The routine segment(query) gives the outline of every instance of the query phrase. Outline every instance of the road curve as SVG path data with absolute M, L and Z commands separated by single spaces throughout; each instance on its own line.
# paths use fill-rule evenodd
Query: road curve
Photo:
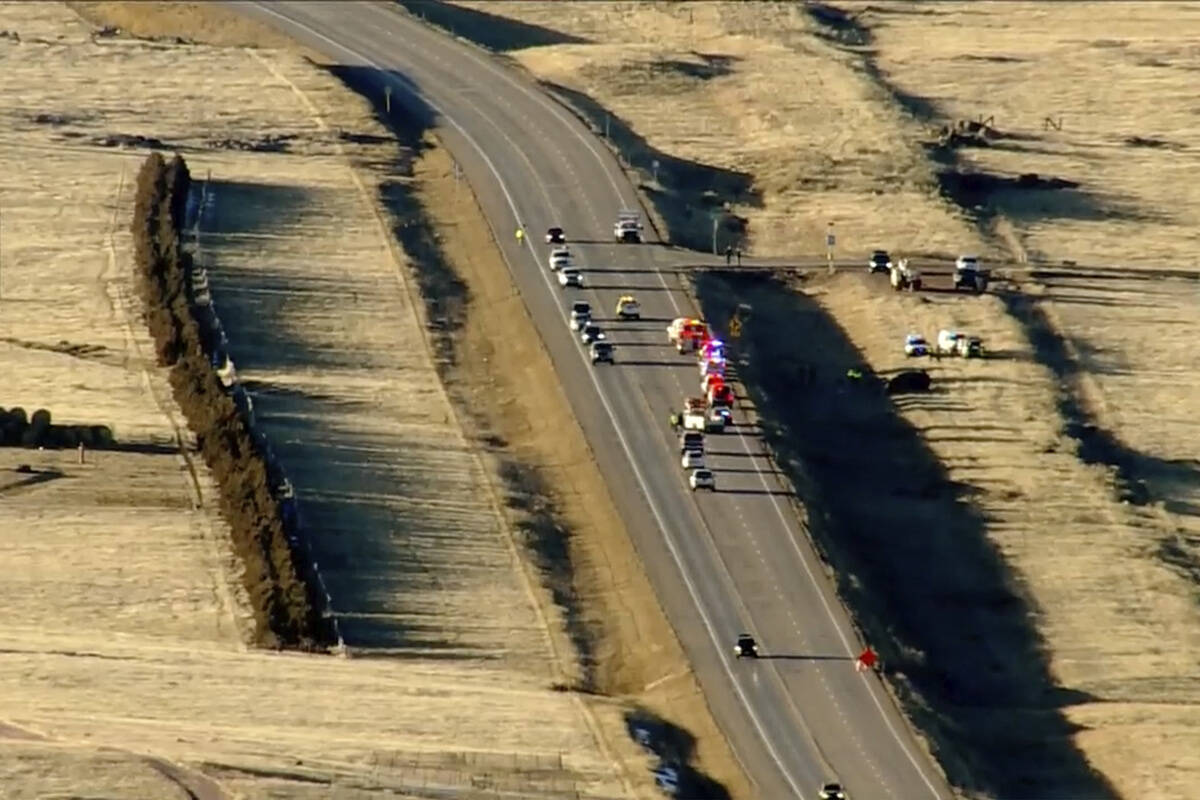
M 390 85 L 394 103 L 433 117 L 433 123 L 477 194 L 517 286 L 541 334 L 577 415 L 674 628 L 694 665 L 712 710 L 762 798 L 812 797 L 823 780 L 841 780 L 852 797 L 906 800 L 953 798 L 939 771 L 920 749 L 876 676 L 854 672 L 851 658 L 862 647 L 793 510 L 793 500 L 764 451 L 748 411 L 734 410 L 739 423 L 731 433 L 710 437 L 710 458 L 722 491 L 697 497 L 688 490 L 667 418 L 683 397 L 698 393 L 698 374 L 694 360 L 676 355 L 666 342 L 665 327 L 669 319 L 696 311 L 671 266 L 680 258 L 655 245 L 617 246 L 607 243 L 618 209 L 639 207 L 634 189 L 609 152 L 575 117 L 521 76 L 478 49 L 433 30 L 397 7 L 371 3 L 231 3 L 238 10 L 268 23 L 345 65 L 371 68 L 379 91 Z M 640 297 L 643 321 L 602 323 L 617 346 L 617 366 L 593 368 L 565 322 L 570 301 L 587 298 L 602 321 L 627 290 Z M 544 229 L 561 224 L 574 244 L 588 288 L 561 290 L 545 265 Z M 732 641 L 741 630 L 754 632 L 767 659 L 742 663 L 733 658 Z M 512 234 L 519 225 L 529 232 L 522 243 Z

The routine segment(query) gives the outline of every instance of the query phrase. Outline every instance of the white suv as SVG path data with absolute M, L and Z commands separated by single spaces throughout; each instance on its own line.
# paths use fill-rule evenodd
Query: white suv
M 693 470 L 689 478 L 689 484 L 693 492 L 701 488 L 705 488 L 715 492 L 716 487 L 715 476 L 711 470 L 704 468 Z
M 697 470 L 705 467 L 705 462 L 704 455 L 702 451 L 689 450 L 684 452 L 681 458 L 681 466 L 686 470 Z

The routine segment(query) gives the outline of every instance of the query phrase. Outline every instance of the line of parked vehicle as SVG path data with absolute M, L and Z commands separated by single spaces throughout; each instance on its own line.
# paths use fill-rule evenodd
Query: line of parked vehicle
M 716 476 L 705 460 L 705 435 L 712 433 L 724 433 L 733 423 L 732 410 L 736 397 L 727 380 L 728 364 L 723 341 L 713 337 L 706 322 L 697 318 L 682 317 L 673 320 L 667 328 L 668 340 L 680 355 L 695 353 L 699 372 L 700 395 L 685 398 L 682 410 L 671 413 L 670 424 L 678 434 L 680 465 L 688 474 L 688 484 L 693 492 L 703 488 L 716 492 Z M 614 345 L 593 318 L 591 303 L 576 299 L 572 303 L 568 321 L 571 330 L 577 333 L 582 344 L 588 347 L 592 363 L 614 363 Z M 575 265 L 562 227 L 547 229 L 545 240 L 550 247 L 548 266 L 564 289 L 584 287 L 584 275 Z M 641 243 L 642 226 L 638 212 L 622 210 L 614 224 L 614 240 L 619 243 Z M 655 781 L 668 795 L 676 796 L 679 790 L 679 769 L 664 761 L 654 771 Z M 619 320 L 640 320 L 640 305 L 632 294 L 624 294 L 616 302 L 613 315 Z M 733 649 L 737 658 L 758 658 L 757 642 L 749 633 L 737 635 Z M 815 794 L 819 800 L 848 800 L 840 783 L 826 781 Z
M 924 282 L 919 271 L 909 265 L 907 257 L 894 262 L 886 249 L 875 249 L 868 260 L 867 266 L 868 274 L 887 273 L 892 287 L 896 290 L 920 291 Z M 985 291 L 990 279 L 990 274 L 976 255 L 961 255 L 956 258 L 953 279 L 953 290 L 965 289 L 979 294 Z

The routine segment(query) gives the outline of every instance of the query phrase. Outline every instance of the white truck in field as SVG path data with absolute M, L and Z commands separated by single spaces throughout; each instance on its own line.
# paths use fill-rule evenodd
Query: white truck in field
M 622 209 L 619 213 L 613 227 L 614 238 L 617 243 L 642 243 L 642 236 L 643 226 L 640 212 L 629 209 Z

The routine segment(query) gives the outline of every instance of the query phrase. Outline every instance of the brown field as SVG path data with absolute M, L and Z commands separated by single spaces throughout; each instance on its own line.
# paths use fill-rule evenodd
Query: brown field
M 9 612 L 0 670 L 0 774 L 6 798 L 77 794 L 148 798 L 408 796 L 437 786 L 469 799 L 499 789 L 544 796 L 649 797 L 644 759 L 623 731 L 626 702 L 553 689 L 577 681 L 579 668 L 561 620 L 492 495 L 494 474 L 459 426 L 423 339 L 421 310 L 407 290 L 409 267 L 378 212 L 379 177 L 361 164 L 403 165 L 408 157 L 352 93 L 293 53 L 94 37 L 63 4 L 8 4 L 0 7 L 2 27 L 21 36 L 2 39 L 7 93 L 0 107 L 3 214 L 0 335 L 10 371 L 3 407 L 49 408 L 56 421 L 110 425 L 118 441 L 148 450 L 91 452 L 82 466 L 73 451 L 0 449 L 4 599 Z M 129 184 L 149 141 L 183 151 L 198 182 L 208 176 L 201 257 L 208 266 L 241 377 L 256 391 L 256 410 L 297 487 L 341 623 L 354 658 L 275 654 L 246 649 L 246 608 L 207 474 L 188 445 L 196 480 L 172 442 L 181 423 L 132 298 Z M 142 5 L 140 21 L 149 27 L 154 7 Z
M 857 360 L 882 373 L 903 366 L 902 335 L 955 327 L 981 335 L 995 357 L 976 362 L 945 360 L 930 367 L 940 391 L 930 398 L 862 408 L 853 423 L 900 425 L 911 457 L 966 496 L 923 505 L 898 499 L 891 505 L 913 532 L 926 525 L 961 531 L 979 558 L 996 591 L 1025 599 L 1032 630 L 1021 605 L 987 615 L 985 589 L 962 587 L 961 614 L 998 626 L 975 631 L 981 642 L 1020 641 L 1032 656 L 997 645 L 935 667 L 946 677 L 970 683 L 984 669 L 997 694 L 970 698 L 980 709 L 940 706 L 950 720 L 970 720 L 972 736 L 950 771 L 974 789 L 1058 795 L 1105 790 L 1085 774 L 1089 763 L 1120 794 L 1189 798 L 1200 779 L 1200 686 L 1194 668 L 1200 649 L 1200 473 L 1193 451 L 1197 414 L 1190 343 L 1200 326 L 1196 271 L 1178 259 L 1195 240 L 1200 203 L 1190 152 L 1200 145 L 1192 80 L 1200 55 L 1188 37 L 1194 4 L 856 4 L 856 18 L 790 4 L 710 3 L 598 3 L 578 4 L 466 2 L 456 5 L 518 23 L 500 27 L 481 13 L 441 12 L 443 21 L 556 85 L 600 128 L 608 113 L 615 142 L 637 169 L 672 239 L 702 241 L 709 217 L 695 209 L 704 180 L 749 221 L 749 240 L 756 254 L 816 254 L 827 222 L 836 222 L 841 253 L 857 257 L 876 245 L 917 256 L 975 251 L 995 261 L 1029 262 L 1041 271 L 1017 274 L 1017 289 L 982 298 L 896 295 L 859 274 L 796 282 L 811 334 L 835 335 L 840 347 L 809 356 L 835 375 Z M 943 124 L 992 115 L 989 146 L 928 149 Z M 941 654 L 957 634 L 932 628 L 896 645 Z M 1064 754 L 1060 764 L 1014 749 L 1041 734 Z M 1076 182 L 1078 187 L 1026 189 L 1013 182 L 1024 173 Z M 936 599 L 896 593 L 898 618 Z M 888 596 L 890 585 L 864 600 L 863 614 L 888 619 L 872 602 Z M 879 564 L 852 563 L 883 582 Z M 957 174 L 985 172 L 974 189 Z M 1044 129 L 1044 117 L 1062 118 L 1062 130 Z M 1003 569 L 986 561 L 992 548 L 1003 555 Z M 656 183 L 648 175 L 652 158 L 663 164 Z M 966 557 L 947 543 L 943 557 Z

